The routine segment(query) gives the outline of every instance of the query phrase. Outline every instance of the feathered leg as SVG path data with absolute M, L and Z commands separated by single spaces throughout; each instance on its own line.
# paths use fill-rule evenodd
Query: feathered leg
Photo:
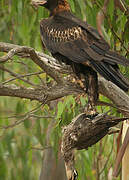
M 72 65 L 73 70 L 81 81 L 82 81 L 84 88 L 88 96 L 88 103 L 85 109 L 86 114 L 90 115 L 94 115 L 98 112 L 96 112 L 96 108 L 95 106 L 96 102 L 98 99 L 98 78 L 97 74 L 91 67 L 87 66 L 87 67 L 81 64 L 77 64 L 73 63 L 73 67 Z M 82 77 L 81 75 L 83 75 L 83 79 Z
M 94 115 L 98 112 L 96 112 L 96 108 L 95 106 L 96 102 L 98 99 L 98 80 L 97 73 L 95 71 L 91 70 L 87 73 L 87 76 L 85 77 L 86 79 L 87 92 L 88 96 L 88 103 L 85 109 L 86 114 L 90 115 Z

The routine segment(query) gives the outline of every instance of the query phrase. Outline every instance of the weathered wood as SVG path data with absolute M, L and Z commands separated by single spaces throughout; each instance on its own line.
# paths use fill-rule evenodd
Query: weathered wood
M 15 85 L 11 84 L 12 85 L 4 84 L 0 83 L 0 96 L 9 96 L 13 97 L 26 98 L 32 100 L 36 100 L 40 102 L 46 102 L 58 99 L 59 98 L 72 94 L 76 95 L 79 94 L 84 93 L 84 90 L 79 86 L 70 81 L 68 77 L 64 77 L 60 74 L 66 73 L 67 74 L 73 74 L 70 67 L 63 64 L 59 64 L 55 59 L 43 53 L 38 52 L 33 49 L 33 48 L 11 44 L 0 42 L 0 52 L 7 52 L 7 54 L 2 57 L 0 57 L 0 60 L 1 64 L 6 62 L 11 58 L 12 62 L 13 61 L 12 57 L 15 55 L 19 56 L 22 58 L 27 57 L 25 58 L 29 58 L 35 63 L 45 72 L 53 78 L 56 82 L 54 86 L 47 88 L 47 86 L 40 86 L 36 88 L 32 87 L 34 88 L 19 87 Z M 104 79 L 105 78 L 99 77 L 98 82 L 99 80 L 99 93 L 100 93 L 107 97 L 113 102 L 112 106 L 118 108 L 118 110 L 124 114 L 124 116 L 129 117 L 129 96 L 123 91 L 118 87 L 111 82 Z M 71 162 L 74 161 L 74 156 L 70 155 L 71 161 Z M 73 170 L 74 174 L 75 177 L 76 175 L 76 171 Z M 74 119 L 80 119 L 81 115 L 78 117 Z M 101 138 L 101 134 L 98 139 Z M 93 131 L 90 128 L 91 132 Z M 104 134 L 102 134 L 103 138 Z M 90 146 L 90 142 L 89 140 L 89 144 Z M 85 147 L 86 149 L 86 144 Z
M 68 126 L 64 127 L 63 131 L 62 144 L 61 148 L 63 157 L 65 162 L 66 171 L 68 179 L 69 180 L 75 180 L 77 176 L 77 174 L 74 168 L 74 149 L 80 150 L 82 149 L 86 149 L 96 143 L 106 135 L 109 131 L 111 127 L 116 125 L 117 124 L 121 121 L 125 120 L 128 118 L 123 118 L 113 117 L 106 114 L 100 114 L 92 116 L 87 115 L 84 113 L 83 113 L 74 118 L 73 120 Z

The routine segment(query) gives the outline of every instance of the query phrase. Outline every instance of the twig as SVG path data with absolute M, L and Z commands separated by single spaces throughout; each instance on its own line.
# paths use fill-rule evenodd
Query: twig
M 113 144 L 110 152 L 104 165 L 103 168 L 99 173 L 99 175 L 101 175 L 106 167 L 108 163 L 113 150 Z
M 48 119 L 46 118 L 51 119 L 56 117 L 54 116 L 41 116 L 33 114 L 31 114 L 31 117 L 40 118 L 38 119 L 43 118 L 45 118 Z M 15 115 L 11 116 L 2 116 L 2 118 L 6 118 L 10 119 L 15 118 L 20 118 L 25 116 L 25 114 L 20 116 Z
M 129 113 L 129 110 L 127 109 L 122 108 L 114 105 L 113 103 L 109 103 L 102 101 L 97 101 L 96 105 L 105 106 L 109 106 L 115 108 L 120 111 L 122 112 Z
M 128 8 L 126 4 L 123 0 L 115 0 L 115 4 L 123 13 L 124 11 L 126 15 L 126 11 L 128 14 L 127 10 L 128 12 Z
M 113 172 L 113 176 L 116 177 L 118 176 L 119 170 L 119 166 L 121 162 L 125 152 L 126 148 L 129 143 L 129 129 L 128 127 L 126 134 L 122 145 L 117 155 L 117 156 L 114 169 Z
M 0 57 L 0 63 L 4 63 L 11 59 L 12 59 L 12 57 L 18 53 L 24 52 L 25 51 L 24 47 L 16 47 L 18 48 L 14 48 L 10 50 L 7 54 L 2 57 Z
M 97 26 L 97 28 L 99 33 L 103 38 L 102 28 L 101 27 L 103 23 L 104 19 L 104 13 L 106 13 L 108 4 L 109 2 L 109 0 L 105 0 L 104 3 L 103 7 L 101 9 L 98 13 L 96 18 Z
M 19 79 L 25 82 L 26 83 L 31 85 L 32 86 L 38 86 L 29 81 L 22 78 L 21 75 L 18 74 L 13 72 L 6 68 L 2 66 L 0 66 L 0 69 L 7 72 L 11 75 L 15 77 L 15 79 Z M 6 81 L 0 84 L 5 84 L 11 81 L 13 79 Z
M 108 22 L 110 28 L 112 32 L 115 36 L 121 43 L 124 49 L 129 53 L 129 50 L 125 47 L 124 43 L 121 39 L 117 34 L 114 29 L 112 25 L 109 17 L 103 10 L 97 1 L 95 0 L 94 3 L 100 8 Z
M 50 88 L 49 89 L 45 87 L 41 89 L 36 88 L 38 89 L 30 88 L 32 89 L 26 88 L 24 86 L 24 89 L 17 86 L 11 85 L 0 85 L 0 96 L 11 96 L 16 97 L 25 98 L 33 100 L 37 100 L 41 103 L 44 98 L 44 94 L 48 96 L 48 101 L 54 100 L 58 98 L 63 97 L 68 95 L 73 94 L 83 93 L 84 92 L 78 85 L 78 87 L 72 83 L 69 82 L 68 78 L 65 77 L 64 80 L 61 76 L 60 79 L 61 81 L 65 81 L 65 84 L 61 85 L 55 85 L 54 87 Z M 129 102 L 129 97 L 121 90 L 110 82 L 105 80 L 104 78 L 99 78 L 99 92 L 113 101 L 116 105 L 116 107 L 117 107 L 124 110 L 123 113 L 126 109 L 128 112 Z M 65 68 L 68 74 L 69 73 L 70 74 L 72 72 L 70 68 L 69 70 L 69 66 L 59 65 L 55 59 L 49 56 L 39 52 L 35 51 L 38 56 L 39 57 L 40 57 L 39 61 L 41 60 L 42 63 L 51 68 L 55 71 L 63 72 L 62 68 L 63 69 Z M 0 43 L 0 51 L 5 52 L 7 52 L 14 48 L 21 47 L 16 45 L 5 43 Z M 16 54 L 21 57 L 30 57 L 28 53 L 26 52 L 19 53 Z M 56 65 L 57 63 L 57 67 Z
M 57 71 L 54 70 L 56 69 L 46 65 L 43 60 L 43 57 L 39 56 L 37 52 L 32 48 L 24 46 L 13 45 L 11 44 L 0 42 L 0 51 L 3 52 L 8 52 L 8 54 L 0 59 L 0 60 L 2 63 L 5 62 L 11 58 L 15 55 L 17 55 L 23 57 L 23 55 L 27 57 L 29 57 L 39 66 L 50 76 L 58 83 L 61 84 L 65 83 Z M 46 57 L 45 55 L 44 57 Z M 47 60 L 48 62 L 48 59 Z
M 37 107 L 32 110 L 28 112 L 24 115 L 25 117 L 23 119 L 16 121 L 12 124 L 7 126 L 2 126 L 1 129 L 7 129 L 12 128 L 22 123 L 27 119 L 34 116 L 33 115 L 32 113 L 34 113 L 38 111 L 40 107 L 45 105 L 47 99 L 44 99 L 44 102 Z
M 12 78 L 1 83 L 1 84 L 5 85 L 3 84 L 7 84 L 7 83 L 15 80 L 18 79 L 25 77 L 33 76 L 34 75 L 38 75 L 43 73 L 43 71 L 38 72 L 34 73 L 30 73 L 23 75 L 17 75 L 17 77 L 13 78 Z M 32 85 L 35 86 L 37 85 Z M 28 80 L 27 79 L 27 81 L 28 81 Z M 39 85 L 38 84 L 38 86 L 39 86 Z
M 32 146 L 32 148 L 31 146 L 29 150 L 32 150 L 30 149 L 34 150 L 38 150 L 43 151 L 47 149 L 52 148 L 52 146 L 48 146 L 41 148 L 43 147 L 36 147 Z

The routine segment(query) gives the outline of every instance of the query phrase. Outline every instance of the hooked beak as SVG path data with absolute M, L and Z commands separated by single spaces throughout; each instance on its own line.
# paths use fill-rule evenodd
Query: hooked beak
M 47 3 L 47 0 L 32 0 L 31 3 L 36 9 L 38 6 L 42 6 Z

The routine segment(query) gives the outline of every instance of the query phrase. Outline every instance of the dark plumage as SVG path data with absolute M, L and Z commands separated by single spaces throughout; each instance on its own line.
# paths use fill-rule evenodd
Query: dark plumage
M 89 25 L 76 17 L 71 13 L 69 5 L 67 0 L 37 0 L 37 4 L 46 7 L 50 12 L 50 17 L 46 19 L 41 20 L 40 25 L 40 29 L 41 37 L 42 41 L 45 46 L 52 54 L 56 58 L 61 61 L 63 61 L 72 66 L 74 70 L 78 75 L 81 73 L 85 76 L 87 84 L 87 90 L 89 87 L 89 95 L 91 95 L 91 100 L 96 101 L 98 96 L 97 93 L 97 72 L 106 79 L 112 82 L 123 90 L 127 92 L 129 88 L 129 84 L 122 74 L 119 71 L 118 63 L 124 66 L 129 66 L 129 60 L 122 56 L 110 50 L 110 47 L 94 28 Z

